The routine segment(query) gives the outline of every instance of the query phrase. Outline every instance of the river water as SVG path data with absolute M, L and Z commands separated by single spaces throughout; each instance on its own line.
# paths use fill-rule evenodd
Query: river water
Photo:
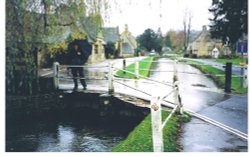
M 110 123 L 104 123 L 100 119 L 90 118 L 83 114 L 76 114 L 71 112 L 66 115 L 62 114 L 54 114 L 38 119 L 29 119 L 20 120 L 20 119 L 12 121 L 6 123 L 6 151 L 17 152 L 108 152 L 128 135 L 139 122 L 131 124 L 127 121 Z M 180 92 L 184 106 L 196 112 L 200 112 L 206 108 L 211 107 L 217 103 L 229 98 L 228 96 L 211 91 L 215 90 L 219 91 L 215 83 L 209 78 L 205 76 L 197 69 L 184 63 L 178 63 L 177 66 L 178 72 L 178 76 L 180 83 Z M 160 58 L 158 63 L 154 64 L 153 69 L 164 72 L 151 72 L 150 77 L 155 80 L 172 83 L 173 77 L 173 62 L 166 58 Z M 131 85 L 137 85 L 139 89 L 142 89 L 158 95 L 165 95 L 172 90 L 172 87 L 165 87 L 162 85 L 150 83 L 143 80 L 141 81 L 136 81 L 131 83 Z M 191 140 L 188 134 L 193 134 L 194 132 L 187 131 L 189 126 L 188 124 L 183 127 L 184 133 L 182 138 L 182 145 L 187 146 L 187 140 Z M 99 85 L 106 88 L 107 84 L 105 82 Z M 124 87 L 119 87 L 123 90 L 129 90 Z M 86 83 L 91 86 L 91 80 Z M 189 148 L 184 150 L 189 152 Z M 194 74 L 189 74 L 187 73 L 196 73 Z M 130 94 L 133 93 L 131 90 Z
M 128 134 L 138 123 L 124 120 L 122 121 L 111 121 L 103 120 L 103 118 L 98 116 L 98 115 L 91 111 L 81 112 L 85 109 L 76 109 L 73 111 L 63 111 L 63 113 L 51 113 L 41 116 L 35 116 L 23 118 L 17 117 L 18 118 L 12 117 L 10 121 L 7 118 L 6 127 L 6 151 L 9 152 L 110 152 L 112 148 L 124 139 Z
M 120 123 L 104 123 L 97 118 L 91 117 L 87 117 L 90 115 L 80 114 L 82 113 L 77 114 L 73 112 L 65 114 L 52 114 L 47 116 L 43 116 L 37 119 L 35 118 L 31 118 L 20 120 L 20 119 L 9 122 L 7 122 L 6 129 L 6 151 L 21 152 L 108 152 L 126 137 L 136 124 L 128 126 L 128 122 Z M 196 111 L 200 110 L 203 107 L 223 99 L 223 96 L 218 96 L 218 94 L 214 94 L 211 100 L 211 92 L 209 97 L 203 92 L 196 91 L 191 89 L 192 85 L 197 84 L 201 84 L 206 85 L 206 88 L 217 88 L 213 81 L 204 76 L 200 75 L 197 77 L 193 77 L 188 74 L 178 74 L 181 88 L 181 93 L 185 107 L 188 107 Z M 151 83 L 142 81 L 138 81 L 136 85 L 143 90 L 150 91 L 158 95 L 163 95 L 172 90 L 172 87 L 164 86 L 160 84 Z M 150 78 L 160 81 L 172 83 L 173 76 L 173 72 L 151 72 Z M 159 62 L 154 65 L 153 69 L 161 71 L 173 71 L 173 61 L 163 58 L 158 60 Z M 186 64 L 179 63 L 177 66 L 178 71 L 193 72 L 201 74 L 200 71 Z M 96 82 L 95 80 L 86 82 L 90 85 L 93 84 L 98 84 L 98 87 L 107 86 L 105 81 Z M 96 69 L 92 69 L 86 74 L 96 74 L 100 75 L 101 73 Z M 74 103 L 72 100 L 70 103 Z

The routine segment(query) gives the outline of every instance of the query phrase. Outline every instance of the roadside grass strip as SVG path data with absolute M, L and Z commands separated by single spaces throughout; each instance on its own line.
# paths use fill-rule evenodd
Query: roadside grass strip
M 147 77 L 149 76 L 151 67 L 154 59 L 154 57 L 148 57 L 140 61 L 139 62 L 139 75 L 141 75 Z M 135 65 L 134 63 L 129 65 L 125 68 L 126 71 L 130 71 L 129 72 L 125 72 L 121 70 L 118 70 L 116 74 L 117 76 L 127 78 L 134 79 L 135 77 L 135 75 L 130 73 L 134 73 L 135 71 Z
M 133 131 L 129 134 L 127 138 L 112 149 L 112 152 L 153 152 L 152 135 L 151 118 L 151 114 L 149 114 Z M 178 143 L 179 133 L 180 128 L 182 123 L 190 120 L 190 116 L 188 120 L 187 119 L 177 114 L 174 114 L 169 120 L 163 129 L 164 152 L 179 152 L 181 149 Z M 162 111 L 162 118 L 163 120 L 168 116 L 170 112 L 166 111 Z
M 233 65 L 240 65 L 241 59 L 240 58 L 236 58 L 234 59 L 211 59 L 213 60 L 220 63 L 226 64 L 228 62 L 232 62 Z M 247 58 L 244 58 L 244 63 L 246 59 Z
M 224 88 L 225 86 L 225 72 L 222 70 L 221 70 L 209 65 L 202 65 L 203 63 L 198 61 L 182 60 L 183 61 L 188 63 L 189 64 L 190 64 L 198 69 L 202 72 L 206 74 L 210 74 L 212 75 L 208 77 L 212 78 L 215 81 L 219 88 Z M 237 94 L 243 94 L 248 92 L 248 88 L 241 88 L 240 85 L 240 77 L 232 77 L 232 81 L 231 86 L 233 90 L 231 91 Z M 221 76 L 215 76 L 217 75 L 223 75 Z

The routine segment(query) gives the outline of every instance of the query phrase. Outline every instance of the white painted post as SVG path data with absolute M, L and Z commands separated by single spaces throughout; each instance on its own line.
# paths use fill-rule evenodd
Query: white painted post
M 241 88 L 244 88 L 244 66 L 245 65 L 241 64 L 241 72 L 240 85 Z
M 57 62 L 54 62 L 53 65 L 53 79 L 54 87 L 55 89 L 59 89 L 59 80 L 58 76 L 60 75 L 58 75 L 59 71 L 59 67 L 61 65 Z
M 134 71 L 135 75 L 135 78 L 138 79 L 139 77 L 139 63 L 136 59 L 135 64 L 135 69 L 134 67 L 135 73 Z
M 109 94 L 113 94 L 114 92 L 113 76 L 113 65 L 110 61 L 109 63 L 109 67 L 108 80 L 108 90 Z
M 173 76 L 174 90 L 175 90 L 174 93 L 174 103 L 178 105 L 178 110 L 180 114 L 183 114 L 183 105 L 182 105 L 180 96 L 179 91 L 179 83 L 177 73 L 177 64 L 178 60 L 174 60 L 174 66 L 173 68 L 174 72 Z
M 248 87 L 248 81 L 246 80 L 248 80 L 247 76 L 248 78 L 247 74 L 248 76 L 248 69 L 247 65 L 245 65 L 243 73 L 244 78 L 243 79 L 243 87 L 246 88 Z
M 174 60 L 174 75 L 176 75 L 176 70 L 177 72 L 176 65 L 176 60 Z
M 163 144 L 163 135 L 161 126 L 162 124 L 161 110 L 161 106 L 159 97 L 156 97 L 152 96 L 151 101 L 151 118 L 152 132 L 153 148 L 154 152 L 163 152 L 164 149 Z
M 177 75 L 177 60 L 174 60 L 173 71 L 173 83 L 176 83 L 174 82 L 178 80 Z

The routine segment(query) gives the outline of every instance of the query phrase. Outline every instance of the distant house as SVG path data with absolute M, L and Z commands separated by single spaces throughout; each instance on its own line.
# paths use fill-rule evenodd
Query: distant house
M 215 49 L 216 47 L 217 51 L 221 52 L 223 47 L 223 44 L 221 40 L 213 39 L 212 40 L 211 35 L 209 31 L 210 30 L 207 30 L 206 26 L 203 26 L 202 32 L 200 34 L 189 46 L 188 50 L 194 54 L 197 54 L 197 56 L 210 55 L 212 55 L 214 49 Z
M 137 44 L 136 40 L 134 36 L 133 37 L 130 31 L 129 33 L 128 26 L 129 25 L 125 25 L 125 29 L 123 33 L 121 34 L 120 39 L 121 39 L 120 48 L 121 50 L 120 55 L 124 57 L 129 57 L 134 56 L 136 48 L 137 48 Z

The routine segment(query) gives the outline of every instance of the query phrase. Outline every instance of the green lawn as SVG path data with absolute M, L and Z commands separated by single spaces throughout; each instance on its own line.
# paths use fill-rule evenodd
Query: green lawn
M 224 74 L 224 71 L 216 68 L 209 65 L 200 65 L 202 63 L 198 61 L 192 61 L 186 60 L 184 61 L 192 65 L 199 69 L 204 73 L 212 74 L 216 75 L 217 74 Z M 231 86 L 234 90 L 233 92 L 240 94 L 246 93 L 248 92 L 248 88 L 241 88 L 240 85 L 240 78 L 238 77 L 232 77 L 232 81 Z M 225 84 L 225 76 L 211 76 L 213 79 L 217 84 L 220 88 L 224 88 Z M 194 65 L 196 64 L 200 64 L 198 65 Z
M 232 62 L 233 65 L 240 65 L 241 59 L 239 58 L 235 58 L 237 59 L 211 59 L 217 62 L 226 64 L 228 62 Z M 244 59 L 244 63 L 246 60 L 247 59 Z
M 152 137 L 151 118 L 151 114 L 149 114 L 133 131 L 129 134 L 127 138 L 111 150 L 114 152 L 153 152 Z M 170 119 L 165 126 L 163 130 L 163 134 L 164 150 L 166 152 L 175 152 L 179 151 L 177 140 L 178 136 L 178 133 L 182 122 L 185 122 L 190 120 L 190 116 L 189 118 L 183 118 L 180 116 L 176 114 L 174 114 Z M 169 114 L 169 112 L 163 111 L 162 113 L 163 121 Z
M 144 59 L 139 62 L 139 69 L 143 69 L 144 70 L 139 70 L 139 75 L 145 76 L 145 77 L 149 76 L 150 71 L 149 71 L 151 68 L 151 66 L 153 62 L 152 62 L 154 59 L 154 57 L 148 57 Z M 127 72 L 128 73 L 124 73 L 122 70 L 118 70 L 120 71 L 117 71 L 116 75 L 121 76 L 119 77 L 131 78 L 135 78 L 135 75 Z M 126 70 L 130 72 L 134 73 L 135 69 L 134 71 L 135 67 L 135 64 L 133 64 L 135 63 L 128 65 L 125 70 Z

